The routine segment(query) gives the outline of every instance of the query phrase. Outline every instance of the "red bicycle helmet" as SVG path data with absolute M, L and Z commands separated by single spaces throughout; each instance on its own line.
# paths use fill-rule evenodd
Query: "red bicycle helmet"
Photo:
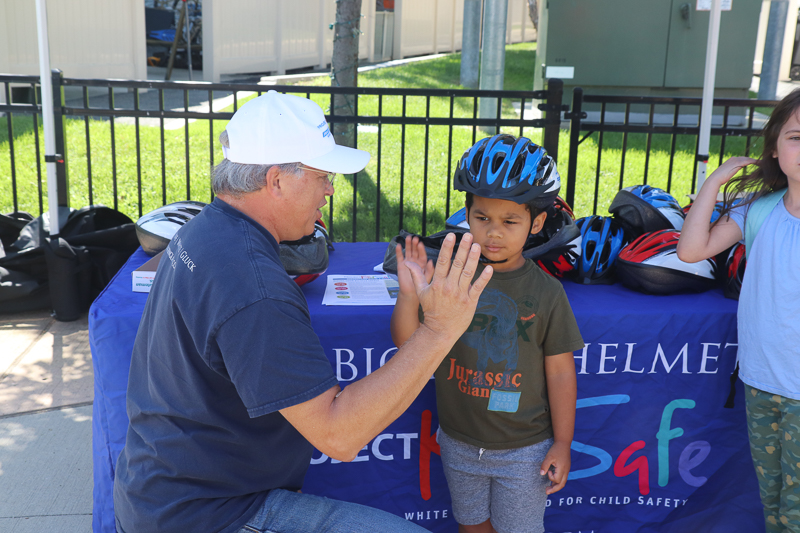
M 622 249 L 617 261 L 617 278 L 628 287 L 643 292 L 658 294 L 670 294 L 683 291 L 700 292 L 712 288 L 716 280 L 716 262 L 712 257 L 696 263 L 686 263 L 677 257 L 677 248 L 680 232 L 673 230 L 661 230 L 644 234 Z
M 727 257 L 725 270 L 726 274 L 725 282 L 723 288 L 724 295 L 728 298 L 738 300 L 740 294 L 746 267 L 746 262 L 745 245 L 742 243 L 737 243 L 731 249 Z

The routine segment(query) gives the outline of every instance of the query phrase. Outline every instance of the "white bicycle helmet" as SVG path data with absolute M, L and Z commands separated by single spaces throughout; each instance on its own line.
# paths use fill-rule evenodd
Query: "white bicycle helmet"
M 178 229 L 195 217 L 207 204 L 200 202 L 187 200 L 169 204 L 156 209 L 144 215 L 138 219 L 135 225 L 136 234 L 140 244 L 145 252 L 149 255 L 154 256 L 165 249 Z

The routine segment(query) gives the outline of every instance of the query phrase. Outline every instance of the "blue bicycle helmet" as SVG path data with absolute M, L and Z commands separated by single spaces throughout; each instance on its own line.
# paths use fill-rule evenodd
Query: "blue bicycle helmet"
M 525 138 L 504 134 L 500 134 L 479 141 L 462 155 L 454 176 L 454 188 L 460 191 L 469 192 L 481 197 L 509 200 L 521 204 L 530 203 L 538 208 L 546 208 L 552 205 L 560 189 L 560 179 L 555 162 L 544 149 Z
M 667 229 L 681 230 L 685 216 L 680 206 L 675 198 L 661 189 L 647 185 L 637 185 L 621 189 L 613 200 L 609 210 L 629 234 L 632 239 L 642 234 Z
M 582 218 L 576 221 L 576 225 L 581 231 L 581 255 L 576 264 L 574 275 L 577 282 L 584 284 L 611 284 L 615 282 L 614 271 L 615 262 L 621 250 L 626 243 L 623 229 L 621 225 L 610 217 L 592 216 Z
M 446 229 L 450 229 L 461 228 L 469 229 L 469 224 L 467 218 L 466 208 L 462 206 L 462 208 L 455 212 L 446 220 L 445 225 Z

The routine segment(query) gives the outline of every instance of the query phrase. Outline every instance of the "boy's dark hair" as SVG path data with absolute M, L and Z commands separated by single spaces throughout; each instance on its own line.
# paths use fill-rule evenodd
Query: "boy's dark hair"
M 739 196 L 752 193 L 752 197 L 736 205 L 740 206 L 749 204 L 770 192 L 783 189 L 788 186 L 788 178 L 779 166 L 778 158 L 772 156 L 776 152 L 780 132 L 783 126 L 792 115 L 800 113 L 800 89 L 795 89 L 777 104 L 762 132 L 764 142 L 761 156 L 754 165 L 756 169 L 751 173 L 746 173 L 730 179 L 724 186 L 724 205 L 719 217 L 712 226 L 720 222 L 724 215 L 728 214 L 733 206 L 733 201 Z
M 520 204 L 526 206 L 531 215 L 531 223 L 533 223 L 533 220 L 544 210 L 533 205 L 536 200 L 529 201 L 531 202 Z M 469 211 L 474 203 L 474 193 L 466 192 L 466 197 L 465 202 L 466 210 Z

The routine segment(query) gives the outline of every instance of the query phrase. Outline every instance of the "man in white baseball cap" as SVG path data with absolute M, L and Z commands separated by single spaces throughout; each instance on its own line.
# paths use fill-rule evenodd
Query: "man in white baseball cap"
M 320 107 L 307 99 L 271 91 L 241 106 L 221 136 L 225 158 L 213 171 L 212 187 L 218 197 L 176 233 L 165 253 L 149 295 L 132 354 L 127 401 L 130 423 L 124 448 L 116 465 L 114 495 L 116 526 L 121 533 L 206 531 L 211 532 L 412 532 L 425 530 L 407 520 L 369 507 L 299 493 L 314 447 L 330 457 L 347 462 L 409 407 L 472 318 L 480 294 L 491 275 L 491 266 L 472 283 L 481 250 L 467 233 L 455 252 L 453 235 L 444 241 L 436 269 L 407 260 L 425 315 L 425 324 L 378 370 L 342 390 L 314 331 L 303 294 L 281 266 L 278 243 L 309 234 L 333 190 L 332 174 L 358 172 L 370 159 L 366 152 L 335 145 Z

